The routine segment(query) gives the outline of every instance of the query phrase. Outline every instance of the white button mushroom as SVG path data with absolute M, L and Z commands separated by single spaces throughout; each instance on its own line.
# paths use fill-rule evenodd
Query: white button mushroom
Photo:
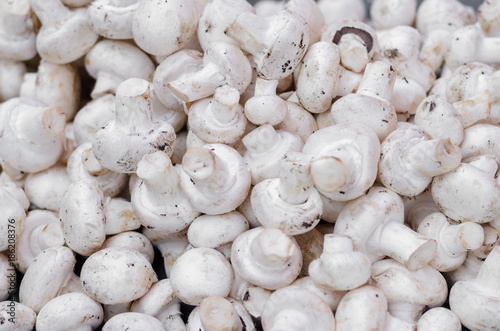
M 90 95 L 92 99 L 96 99 L 107 93 L 115 93 L 119 85 L 124 81 L 130 78 L 135 78 L 150 79 L 155 69 L 153 61 L 140 49 L 133 45 L 123 41 L 105 40 L 100 41 L 89 51 L 85 57 L 85 67 L 90 76 L 97 80 Z
M 309 137 L 304 146 L 303 153 L 312 156 L 311 172 L 315 186 L 320 193 L 333 200 L 346 201 L 359 197 L 374 183 L 377 175 L 377 165 L 380 155 L 380 143 L 374 131 L 367 126 L 359 123 L 343 123 L 331 126 L 318 130 Z
M 119 304 L 129 302 L 139 298 L 145 294 L 156 279 L 156 275 L 150 263 L 143 254 L 135 250 L 121 247 L 111 247 L 99 251 L 91 255 L 83 264 L 80 277 L 83 285 L 84 293 L 100 303 L 107 304 Z M 121 286 L 126 283 L 128 286 Z
M 353 245 L 356 250 L 362 252 L 368 256 L 372 262 L 380 260 L 387 255 L 399 261 L 411 270 L 416 270 L 424 266 L 434 257 L 437 245 L 435 241 L 420 235 L 403 224 L 404 220 L 403 203 L 400 197 L 394 192 L 380 186 L 372 186 L 367 194 L 348 202 L 341 212 L 335 224 L 334 233 L 350 236 L 353 241 Z
M 250 189 L 251 183 L 251 179 L 250 170 L 239 153 L 235 149 L 223 144 L 208 144 L 201 147 L 194 147 L 189 149 L 184 156 L 182 162 L 182 171 L 180 175 L 180 181 L 181 187 L 188 198 L 196 209 L 204 213 L 213 215 L 227 213 L 237 208 L 245 199 Z
M 26 211 L 29 206 L 29 202 L 23 190 L 13 183 L 1 185 L 0 186 L 0 251 L 3 251 L 14 248 L 14 251 L 8 253 L 15 253 L 15 245 L 23 233 L 25 227 Z
M 92 2 L 87 8 L 87 13 L 88 23 L 93 30 L 100 35 L 110 39 L 133 39 L 132 24 L 132 19 L 135 12 L 139 5 L 140 0 L 98 0 Z
M 288 111 L 286 101 L 276 95 L 276 89 L 278 84 L 278 80 L 267 80 L 258 76 L 255 83 L 255 88 L 254 95 L 245 102 L 244 112 L 247 119 L 252 123 L 258 125 L 266 124 L 276 125 L 282 122 L 287 115 Z
M 152 316 L 145 314 L 134 312 L 127 312 L 118 314 L 107 321 L 103 326 L 102 331 L 113 331 L 117 330 L 138 331 L 142 331 L 146 330 L 151 331 L 164 331 L 166 330 L 161 322 L 156 318 Z
M 264 330 L 307 330 L 308 328 L 320 331 L 335 330 L 335 319 L 333 313 L 330 308 L 318 295 L 307 289 L 296 286 L 288 286 L 274 292 L 270 297 L 264 306 L 261 319 Z
M 481 267 L 477 276 L 473 281 L 460 281 L 454 284 L 450 291 L 450 308 L 457 315 L 464 326 L 472 330 L 493 330 L 497 328 L 500 323 L 497 304 L 499 295 L 496 285 L 498 282 L 498 266 L 500 262 L 500 247 L 496 247 L 488 256 Z
M 137 170 L 138 179 L 133 190 L 131 200 L 132 206 L 142 225 L 149 229 L 163 235 L 174 233 L 184 230 L 200 213 L 191 203 L 182 190 L 180 186 L 179 170 L 173 166 L 168 155 L 161 151 L 150 154 L 146 154 L 139 163 Z
M 93 31 L 87 23 L 86 10 L 85 8 L 74 9 L 70 10 L 59 0 L 30 0 L 32 9 L 40 20 L 43 25 L 37 35 L 36 42 L 37 51 L 43 59 L 55 64 L 63 64 L 72 62 L 86 54 L 96 42 L 98 38 L 98 34 Z
M 231 263 L 236 274 L 241 278 L 255 285 L 268 289 L 277 289 L 291 284 L 297 277 L 300 272 L 302 265 L 302 255 L 299 246 L 294 238 L 285 234 L 281 230 L 272 228 L 266 229 L 259 227 L 245 232 L 238 236 L 233 243 L 231 250 Z
M 20 96 L 23 82 L 23 78 L 26 73 L 27 69 L 26 65 L 22 62 L 8 60 L 4 60 L 0 58 L 0 101 L 4 101 Z
M 176 296 L 183 302 L 190 305 L 199 305 L 204 298 L 215 296 L 227 296 L 230 292 L 234 277 L 233 270 L 230 264 L 224 256 L 216 250 L 209 248 L 200 247 L 187 250 L 177 259 L 172 267 L 170 274 L 170 278 L 172 287 Z
M 28 0 L 20 1 L 1 1 L 0 6 L 0 59 L 19 61 L 25 61 L 31 59 L 37 54 L 36 45 L 36 34 L 34 30 L 33 21 L 30 15 L 30 5 Z
M 394 107 L 389 102 L 396 77 L 396 71 L 389 63 L 381 61 L 376 61 L 368 63 L 365 70 L 356 93 L 347 95 L 339 99 L 332 105 L 331 112 L 333 121 L 338 124 L 348 122 L 346 123 L 360 122 L 370 127 L 377 135 L 381 142 L 390 132 L 396 129 L 397 119 Z
M 31 264 L 26 271 L 20 285 L 19 294 L 20 303 L 24 304 L 38 313 L 45 304 L 60 294 L 60 293 L 71 278 L 76 261 L 73 251 L 67 247 L 62 246 L 51 247 L 43 251 L 35 257 Z
M 260 223 L 267 228 L 278 228 L 288 235 L 295 235 L 307 232 L 314 228 L 320 221 L 323 209 L 323 204 L 320 196 L 318 192 L 314 187 L 311 172 L 311 168 L 310 157 L 297 152 L 288 152 L 281 161 L 280 178 L 262 180 L 254 186 L 251 193 L 251 202 L 255 215 Z
M 415 20 L 417 5 L 417 0 L 374 0 L 370 6 L 370 18 L 375 28 L 380 30 L 387 29 L 400 25 L 407 25 L 412 26 Z
M 449 138 L 432 139 L 419 127 L 415 125 L 405 123 L 399 125 L 397 129 L 391 132 L 384 140 L 381 145 L 381 156 L 378 165 L 378 178 L 383 185 L 402 195 L 411 196 L 419 195 L 431 182 L 434 176 L 438 176 L 449 172 L 455 169 L 460 163 L 462 157 L 461 148 L 452 144 Z
M 16 170 L 30 173 L 45 170 L 57 162 L 64 150 L 64 146 L 65 138 L 64 131 L 66 124 L 66 116 L 61 108 L 57 107 L 48 107 L 40 101 L 32 99 L 18 98 L 14 98 L 0 104 L 0 130 L 3 134 L 0 138 L 0 157 L 3 163 L 3 169 L 9 174 L 12 170 Z
M 312 262 L 309 266 L 309 274 L 313 281 L 322 286 L 336 290 L 350 290 L 363 285 L 369 280 L 371 273 L 371 261 L 363 253 L 354 251 L 352 240 L 348 236 L 333 234 L 329 234 L 324 236 L 324 248 L 320 258 Z
M 164 121 L 153 121 L 149 81 L 137 78 L 130 78 L 118 86 L 116 99 L 115 120 L 110 121 L 96 133 L 92 145 L 93 154 L 102 166 L 111 170 L 124 173 L 132 173 L 136 171 L 138 163 L 144 155 L 160 150 L 165 152 L 170 156 L 173 151 L 173 143 L 175 139 L 175 133 L 171 125 Z M 123 147 L 117 149 L 117 144 Z
M 121 247 L 126 248 L 133 249 L 143 254 L 150 263 L 153 264 L 154 256 L 154 252 L 153 247 L 149 239 L 144 235 L 140 233 L 131 231 L 126 231 L 107 238 L 101 247 L 101 249 L 112 247 Z
M 38 314 L 36 321 L 36 329 L 40 331 L 52 331 L 79 330 L 94 330 L 100 325 L 103 320 L 103 309 L 100 304 L 93 300 L 83 293 L 78 292 L 74 293 L 70 293 L 59 296 L 51 300 L 45 304 Z
M 442 307 L 437 307 L 428 310 L 422 315 L 418 321 L 417 326 L 418 331 L 462 331 L 462 326 L 458 317 L 454 312 L 446 308 Z

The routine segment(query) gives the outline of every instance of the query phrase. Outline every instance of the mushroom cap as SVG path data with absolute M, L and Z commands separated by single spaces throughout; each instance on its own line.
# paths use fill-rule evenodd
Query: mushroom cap
M 258 183 L 252 188 L 251 197 L 251 202 L 255 215 L 260 223 L 267 228 L 278 228 L 288 235 L 298 235 L 309 231 L 319 223 L 323 210 L 323 204 L 320 195 L 316 189 L 312 189 L 309 196 L 305 202 L 300 204 L 288 203 L 280 197 L 279 185 L 280 179 L 277 178 L 273 179 L 265 179 Z
M 55 64 L 63 64 L 73 62 L 87 53 L 94 45 L 100 36 L 91 29 L 87 21 L 86 8 L 79 8 L 71 11 L 70 15 L 66 16 L 56 24 L 50 25 L 43 25 L 38 33 L 36 41 L 36 47 L 39 54 L 43 59 Z
M 180 300 L 189 305 L 199 305 L 204 298 L 214 296 L 219 296 L 226 297 L 229 293 L 233 282 L 234 276 L 233 271 L 230 264 L 222 254 L 215 250 L 210 248 L 201 247 L 187 250 L 176 260 L 170 272 L 171 284 L 175 294 Z
M 127 330 L 128 331 L 142 331 L 146 330 L 151 331 L 164 331 L 165 329 L 162 323 L 156 318 L 152 316 L 145 314 L 134 312 L 124 312 L 116 315 L 109 319 L 104 325 L 102 329 L 104 331 Z
M 12 238 L 16 242 L 21 236 L 24 230 L 25 226 L 26 213 L 23 205 L 17 198 L 16 193 L 12 192 L 6 185 L 0 185 L 0 219 L 2 220 L 0 223 L 0 250 L 5 251 L 10 247 L 9 242 L 12 242 Z M 11 237 L 14 233 L 14 238 Z
M 21 303 L 31 308 L 38 313 L 43 306 L 58 295 L 61 289 L 66 283 L 72 274 L 76 261 L 73 251 L 70 248 L 63 246 L 47 248 L 36 256 L 32 263 L 28 268 L 21 282 L 19 292 L 19 298 Z
M 103 309 L 101 305 L 83 293 L 79 292 L 74 292 L 61 295 L 48 302 L 40 311 L 36 320 L 36 329 L 40 331 L 57 331 L 83 329 L 83 328 L 94 329 L 100 325 L 104 317 Z
M 132 19 L 140 1 L 136 0 L 116 1 L 118 0 L 97 0 L 91 2 L 87 9 L 87 13 L 88 23 L 93 30 L 100 35 L 110 39 L 133 39 L 132 24 Z
M 321 41 L 311 45 L 308 49 L 303 59 L 298 76 L 296 86 L 297 97 L 304 108 L 313 113 L 321 113 L 326 111 L 331 107 L 333 100 L 337 95 L 337 85 L 339 80 L 340 64 L 340 54 L 337 45 L 326 41 Z
M 488 90 L 492 95 L 495 91 L 485 84 L 480 81 L 487 75 L 492 74 L 495 70 L 493 67 L 481 62 L 472 62 L 462 63 L 455 69 L 452 72 L 446 83 L 445 91 L 447 99 L 452 103 L 465 100 L 475 96 Z M 474 48 L 469 46 L 468 46 L 468 48 Z
M 129 302 L 141 297 L 148 291 L 152 284 L 156 279 L 156 275 L 150 263 L 143 254 L 135 250 L 121 247 L 110 247 L 99 251 L 91 255 L 83 264 L 80 277 L 83 285 L 84 292 L 93 299 L 101 303 L 113 305 Z
M 216 248 L 225 245 L 234 241 L 237 236 L 249 229 L 249 224 L 245 217 L 239 212 L 233 211 L 231 212 L 219 215 L 201 215 L 194 220 L 189 227 L 187 232 L 189 243 L 194 247 L 199 247 Z
M 486 38 L 481 30 L 480 24 L 470 24 L 462 27 L 454 31 L 450 38 L 450 42 L 449 49 L 445 58 L 446 64 L 452 70 L 460 66 L 465 63 L 476 61 L 476 55 L 480 50 L 483 38 Z
M 154 250 L 152 245 L 149 239 L 144 235 L 140 233 L 133 231 L 125 231 L 109 237 L 107 238 L 101 247 L 101 249 L 112 247 L 121 247 L 128 248 L 136 250 L 144 255 L 148 261 L 152 264 L 154 259 Z
M 154 283 L 153 284 L 146 294 L 145 294 L 140 298 L 134 301 L 130 309 L 131 312 L 135 312 L 142 313 L 156 317 L 159 317 L 165 309 L 166 310 L 173 303 L 178 302 L 173 289 L 170 279 L 163 279 L 159 281 Z
M 346 188 L 332 193 L 326 192 L 319 187 L 318 192 L 333 200 L 344 201 L 351 200 L 362 195 L 369 188 L 373 185 L 377 175 L 377 166 L 380 155 L 380 143 L 375 133 L 367 126 L 358 122 L 352 122 L 333 125 L 319 130 L 313 133 L 304 144 L 303 153 L 319 158 L 323 156 L 335 155 L 335 152 L 339 149 L 348 151 L 353 160 L 353 164 L 356 177 L 350 180 Z
M 494 178 L 484 171 L 473 165 L 465 163 L 461 163 L 456 169 L 452 171 L 439 176 L 435 176 L 432 182 L 431 192 L 434 200 L 444 214 L 453 220 L 458 222 L 471 221 L 479 223 L 486 223 L 498 218 L 500 211 L 500 187 Z
M 80 255 L 89 256 L 99 250 L 106 238 L 105 231 L 105 218 L 103 208 L 104 202 L 102 191 L 98 183 L 94 180 L 87 180 L 83 179 L 70 184 L 60 202 L 60 207 L 59 216 L 61 220 L 65 239 L 68 246 Z
M 302 263 L 302 254 L 299 246 L 294 238 L 287 235 L 278 229 L 258 227 L 245 232 L 239 235 L 234 241 L 231 250 L 231 262 L 235 273 L 241 278 L 255 285 L 268 289 L 277 289 L 291 284 L 297 277 L 301 271 Z
M 114 114 L 116 101 L 114 94 L 104 94 L 106 95 L 90 101 L 78 111 L 73 120 L 75 140 L 80 145 L 86 142 L 92 142 L 96 132 L 108 122 L 114 119 L 115 115 Z
M 454 312 L 449 309 L 442 307 L 437 307 L 428 310 L 422 315 L 418 321 L 417 326 L 417 330 L 434 331 L 461 331 L 462 327 L 461 323 L 458 317 Z
M 290 286 L 276 290 L 268 299 L 263 307 L 261 320 L 264 330 L 270 330 L 274 328 L 282 330 L 286 329 L 328 331 L 335 329 L 335 319 L 332 311 L 328 305 L 317 295 L 313 292 L 305 288 L 298 286 Z
M 464 130 L 464 138 L 461 145 L 463 161 L 468 162 L 474 158 L 481 155 L 489 155 L 495 158 L 496 162 L 500 164 L 500 126 L 489 124 L 476 124 L 469 127 Z
M 16 318 L 13 319 L 14 323 L 11 324 L 12 328 L 5 328 L 6 331 L 14 330 L 19 331 L 32 331 L 35 325 L 36 319 L 36 313 L 29 307 L 20 303 L 13 301 L 2 301 L 0 304 L 0 319 L 6 321 L 13 317 L 11 312 L 15 312 Z
M 387 298 L 388 302 L 399 302 L 415 304 L 424 306 L 435 307 L 441 306 L 446 300 L 448 293 L 448 288 L 443 275 L 435 269 L 429 266 L 425 266 L 417 270 L 411 271 L 406 268 L 400 263 L 392 259 L 387 259 L 376 262 L 372 266 L 372 275 L 373 285 L 382 290 Z
M 36 46 L 36 35 L 33 26 L 33 21 L 30 16 L 30 5 L 28 1 L 17 1 L 13 2 L 3 1 L 0 5 L 1 10 L 0 17 L 0 58 L 6 60 L 25 61 L 34 57 L 37 53 Z M 13 26 L 8 23 L 12 24 L 12 19 L 16 24 Z M 4 24 L 4 16 L 6 19 Z

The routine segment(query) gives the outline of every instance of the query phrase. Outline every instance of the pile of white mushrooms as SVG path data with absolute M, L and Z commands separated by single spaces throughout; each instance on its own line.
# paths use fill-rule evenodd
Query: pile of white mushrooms
M 260 1 L 254 6 L 243 0 L 0 0 L 0 301 L 0 330 L 156 330 L 349 330 L 418 331 L 500 330 L 500 19 L 500 0 L 485 0 L 477 11 L 456 0 L 425 0 L 417 7 L 416 0 L 374 0 L 368 12 L 361 0 L 318 0 Z

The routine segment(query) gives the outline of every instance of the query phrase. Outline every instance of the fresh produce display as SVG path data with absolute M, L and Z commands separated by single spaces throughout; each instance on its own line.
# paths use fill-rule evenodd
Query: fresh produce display
M 80 330 L 133 331 L 294 331 L 412 331 L 500 330 L 500 0 L 486 0 L 476 9 L 456 0 L 372 0 L 367 8 L 362 0 L 93 0 L 0 0 L 0 331 L 57 331 Z

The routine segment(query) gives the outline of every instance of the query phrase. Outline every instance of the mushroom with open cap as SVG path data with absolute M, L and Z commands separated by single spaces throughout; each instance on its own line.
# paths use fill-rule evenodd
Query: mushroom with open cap
M 315 187 L 321 194 L 333 200 L 346 201 L 354 199 L 360 196 L 373 185 L 377 175 L 377 165 L 380 155 L 380 143 L 375 133 L 370 127 L 358 122 L 333 125 L 316 131 L 309 137 L 304 146 L 303 153 L 312 156 L 311 172 Z
M 281 161 L 280 178 L 266 179 L 256 184 L 253 188 L 251 194 L 251 202 L 255 215 L 259 222 L 266 228 L 278 228 L 288 235 L 296 235 L 307 232 L 314 228 L 320 221 L 323 210 L 323 204 L 320 196 L 318 192 L 314 187 L 311 172 L 311 168 L 310 157 L 298 152 L 288 152 Z
M 45 304 L 38 314 L 36 321 L 36 330 L 43 331 L 59 331 L 80 329 L 93 330 L 97 328 L 103 321 L 103 309 L 101 305 L 83 293 L 79 292 L 74 292 L 61 295 L 51 300 Z
M 132 25 L 132 21 L 135 11 L 139 5 L 140 0 L 98 0 L 96 1 L 92 1 L 87 8 L 87 15 L 88 23 L 93 30 L 100 35 L 106 38 L 113 39 L 133 39 Z
M 302 255 L 299 247 L 296 241 L 293 237 L 287 235 L 279 229 L 258 227 L 245 232 L 239 235 L 233 243 L 231 250 L 231 262 L 235 273 L 241 278 L 251 283 L 264 288 L 274 290 L 291 284 L 297 277 L 301 271 L 302 263 Z
M 89 51 L 85 57 L 85 67 L 90 76 L 97 80 L 91 93 L 92 99 L 96 99 L 108 93 L 116 93 L 119 85 L 124 81 L 130 78 L 139 78 L 149 80 L 153 75 L 155 68 L 153 61 L 139 48 L 127 42 L 104 39 L 100 41 Z
M 462 158 L 461 148 L 452 144 L 449 138 L 432 139 L 419 127 L 415 125 L 407 123 L 401 123 L 396 130 L 392 131 L 384 140 L 381 145 L 381 156 L 378 165 L 378 178 L 383 185 L 402 195 L 409 196 L 415 196 L 422 192 L 431 182 L 434 176 L 442 175 L 455 169 L 459 165 Z
M 307 330 L 308 328 L 319 331 L 327 331 L 335 330 L 335 319 L 332 311 L 328 305 L 316 294 L 308 289 L 297 286 L 287 286 L 276 291 L 271 295 L 264 305 L 261 319 L 264 330 Z
M 214 42 L 205 52 L 203 58 L 203 67 L 198 71 L 177 79 L 168 83 L 167 85 L 176 97 L 186 102 L 192 102 L 209 96 L 213 94 L 216 88 L 225 84 L 237 89 L 240 94 L 244 92 L 250 84 L 252 75 L 252 69 L 250 63 L 244 53 L 239 47 L 232 44 L 221 42 Z
M 384 187 L 373 186 L 362 196 L 347 203 L 341 211 L 335 224 L 334 233 L 346 235 L 352 238 L 354 249 L 367 255 L 373 263 L 387 256 L 394 258 L 411 270 L 417 270 L 425 265 L 435 256 L 436 242 L 417 233 L 404 225 L 404 205 L 398 194 Z
M 195 147 L 188 149 L 182 160 L 182 170 L 180 174 L 180 183 L 182 189 L 195 208 L 204 213 L 213 215 L 226 213 L 235 209 L 244 201 L 250 190 L 251 182 L 250 170 L 239 153 L 233 148 L 223 144 L 208 144 L 201 147 Z
M 498 313 L 498 304 L 500 297 L 498 290 L 500 254 L 500 247 L 496 246 L 490 253 L 482 265 L 476 278 L 470 281 L 458 281 L 451 287 L 449 300 L 450 304 L 450 309 L 457 315 L 464 326 L 474 331 L 485 330 L 496 330 L 500 324 L 500 319 Z
M 137 78 L 129 78 L 118 86 L 116 100 L 115 119 L 110 121 L 96 133 L 92 145 L 93 154 L 102 166 L 113 171 L 125 173 L 134 173 L 137 169 L 137 165 L 144 155 L 160 150 L 165 152 L 170 156 L 173 151 L 173 144 L 175 140 L 175 132 L 171 125 L 164 121 L 153 121 L 150 88 L 150 82 Z
M 0 157 L 3 169 L 8 174 L 18 171 L 26 172 L 30 173 L 45 170 L 56 163 L 64 151 L 66 116 L 63 110 L 58 107 L 48 107 L 43 102 L 29 98 L 14 98 L 0 104 L 0 132 L 2 132 L 0 139 Z
M 36 39 L 36 47 L 39 54 L 43 59 L 55 64 L 63 64 L 73 62 L 87 53 L 96 43 L 99 36 L 90 27 L 87 21 L 86 8 L 70 9 L 63 4 L 61 0 L 30 0 L 31 7 L 42 24 Z
M 105 232 L 104 199 L 102 191 L 97 181 L 81 179 L 70 184 L 62 198 L 60 204 L 59 216 L 61 220 L 64 236 L 66 243 L 72 250 L 81 255 L 85 256 L 89 256 L 99 250 L 105 240 Z
M 64 291 L 64 287 L 70 283 L 72 279 L 73 271 L 76 261 L 74 253 L 69 247 L 62 246 L 48 248 L 37 255 L 28 268 L 22 279 L 19 290 L 19 298 L 21 303 L 31 308 L 37 313 L 41 310 L 44 305 Z
M 307 23 L 301 15 L 297 12 L 285 9 L 269 17 L 265 18 L 260 17 L 250 12 L 243 12 L 238 17 L 226 30 L 226 34 L 235 40 L 239 42 L 241 48 L 252 55 L 258 75 L 262 78 L 270 80 L 277 80 L 289 76 L 299 65 L 306 51 L 309 44 L 309 29 Z
M 214 249 L 203 247 L 187 249 L 175 262 L 170 272 L 171 285 L 176 296 L 183 302 L 190 305 L 199 305 L 204 298 L 215 296 L 227 296 L 230 292 L 234 277 L 233 270 L 227 259 L 220 253 Z
M 368 63 L 372 61 L 374 55 L 378 50 L 378 37 L 373 28 L 367 24 L 361 21 L 353 19 L 339 19 L 329 25 L 322 34 L 321 40 L 337 44 L 340 56 L 340 62 L 344 68 L 356 72 L 362 72 Z
M 371 271 L 371 262 L 367 256 L 363 253 L 354 251 L 352 241 L 348 236 L 335 234 L 328 234 L 324 236 L 324 242 L 323 251 L 319 259 L 312 262 L 309 266 L 309 274 L 313 281 L 322 286 L 335 290 L 350 290 L 363 285 L 370 279 Z
M 157 278 L 151 264 L 144 255 L 137 251 L 132 249 L 120 247 L 112 247 L 100 250 L 87 258 L 82 267 L 80 276 L 83 286 L 83 292 L 98 302 L 105 304 L 117 304 L 126 303 L 139 298 L 145 294 Z M 116 285 L 127 283 L 126 287 Z
M 349 94 L 339 99 L 332 104 L 331 111 L 333 121 L 338 124 L 348 122 L 346 123 L 360 122 L 370 127 L 377 135 L 380 141 L 383 141 L 388 134 L 396 129 L 397 123 L 397 118 L 394 106 L 390 104 L 389 100 L 391 96 L 396 77 L 396 72 L 392 65 L 383 61 L 375 61 L 367 64 L 366 68 L 360 82 L 356 93 Z

